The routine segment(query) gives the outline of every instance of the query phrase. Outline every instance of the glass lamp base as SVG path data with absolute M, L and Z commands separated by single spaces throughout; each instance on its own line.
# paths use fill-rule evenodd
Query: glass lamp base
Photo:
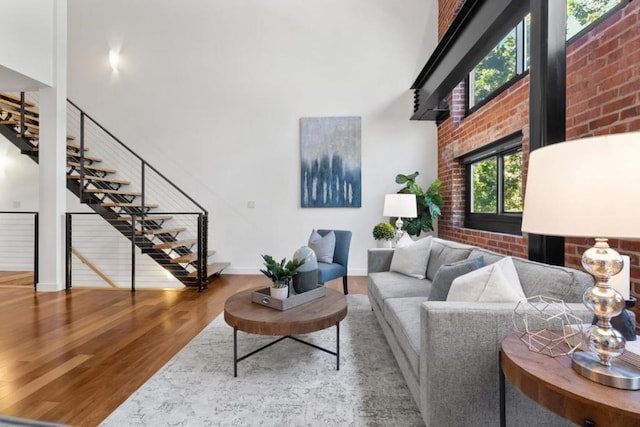
M 640 390 L 640 369 L 636 367 L 614 359 L 609 367 L 600 364 L 600 360 L 597 354 L 589 352 L 574 352 L 572 356 L 572 368 L 583 376 L 593 381 L 604 385 L 621 389 L 632 390 Z

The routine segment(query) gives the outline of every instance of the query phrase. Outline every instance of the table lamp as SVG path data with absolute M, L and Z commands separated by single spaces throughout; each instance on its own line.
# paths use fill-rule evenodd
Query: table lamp
M 413 218 L 417 217 L 417 209 L 416 196 L 413 194 L 405 194 L 399 193 L 397 194 L 389 194 L 385 195 L 385 198 L 383 210 L 383 216 L 394 217 L 398 217 L 395 223 L 396 229 L 394 242 L 397 242 L 403 233 L 402 229 L 403 225 L 402 217 L 407 218 Z
M 587 336 L 590 352 L 574 352 L 572 356 L 572 368 L 591 380 L 608 386 L 633 390 L 640 389 L 640 370 L 615 359 L 624 352 L 625 339 L 611 324 L 611 319 L 623 310 L 625 303 L 623 296 L 610 286 L 609 278 L 622 270 L 624 261 L 619 254 L 608 246 L 608 238 L 640 239 L 640 132 L 592 137 L 555 144 L 530 152 L 521 231 L 547 235 L 595 238 L 596 244 L 582 255 L 582 266 L 595 277 L 596 284 L 587 290 L 583 296 L 584 304 L 594 313 L 598 320 L 589 330 Z

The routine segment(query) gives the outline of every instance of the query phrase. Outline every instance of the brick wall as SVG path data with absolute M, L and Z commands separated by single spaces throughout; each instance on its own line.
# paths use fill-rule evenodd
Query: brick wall
M 568 47 L 567 78 L 567 139 L 574 139 L 582 137 L 640 130 L 640 1 L 633 1 L 625 8 L 617 13 L 579 40 Z M 640 241 L 627 241 L 614 239 L 609 242 L 610 246 L 622 254 L 631 256 L 631 273 L 632 293 L 640 297 Z M 580 258 L 583 252 L 593 245 L 593 239 L 568 239 L 565 244 L 566 253 L 565 260 L 566 265 L 581 268 Z
M 640 130 L 640 1 L 634 1 L 613 15 L 589 33 L 568 47 L 567 58 L 567 140 L 587 136 Z M 525 174 L 528 161 L 529 145 L 529 129 L 528 125 L 529 101 L 528 76 L 526 76 L 468 117 L 459 117 L 458 91 L 450 96 L 452 115 L 438 127 L 438 174 L 443 183 L 442 192 L 445 199 L 442 216 L 438 223 L 438 233 L 440 237 L 484 247 L 498 252 L 527 258 L 528 244 L 526 236 L 514 236 L 468 229 L 464 228 L 464 171 L 457 158 L 466 153 L 519 130 L 523 132 L 523 155 Z M 611 240 L 610 245 L 621 253 L 631 256 L 632 293 L 640 296 L 640 241 Z M 580 268 L 580 255 L 593 244 L 592 239 L 566 239 L 566 265 Z M 459 0 L 440 0 L 439 34 L 443 34 L 461 3 Z
M 453 20 L 462 4 L 464 3 L 464 0 L 439 0 L 439 15 L 438 36 L 439 41 Z

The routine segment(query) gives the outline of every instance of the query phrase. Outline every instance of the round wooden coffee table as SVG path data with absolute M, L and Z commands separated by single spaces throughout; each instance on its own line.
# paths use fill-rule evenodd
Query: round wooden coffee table
M 339 323 L 347 316 L 347 302 L 345 296 L 340 292 L 327 288 L 325 296 L 284 311 L 260 305 L 251 301 L 252 290 L 243 291 L 233 295 L 226 300 L 224 308 L 224 319 L 234 330 L 234 377 L 237 377 L 237 363 L 274 344 L 288 338 L 336 356 L 337 370 L 339 370 Z M 243 356 L 238 357 L 237 350 L 237 331 L 253 334 L 280 336 L 280 338 Z M 336 351 L 331 351 L 295 337 L 291 335 L 311 333 L 336 325 Z

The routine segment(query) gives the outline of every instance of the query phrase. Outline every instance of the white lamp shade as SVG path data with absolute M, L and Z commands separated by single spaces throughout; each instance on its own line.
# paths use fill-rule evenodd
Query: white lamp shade
M 581 139 L 555 144 L 533 151 L 530 155 L 529 160 L 522 225 L 522 231 L 546 235 L 612 238 L 640 238 L 640 132 L 634 132 Z
M 387 194 L 385 197 L 383 212 L 383 216 L 393 217 L 412 218 L 417 217 L 417 213 L 416 196 L 413 194 Z

